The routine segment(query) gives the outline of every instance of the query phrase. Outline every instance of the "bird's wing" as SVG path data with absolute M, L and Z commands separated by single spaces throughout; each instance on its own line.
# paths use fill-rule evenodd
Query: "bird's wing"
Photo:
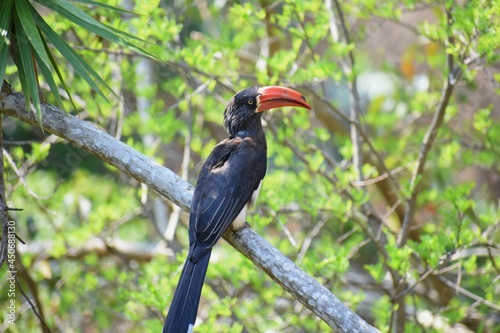
M 218 144 L 207 159 L 200 173 L 193 197 L 190 216 L 190 240 L 191 246 L 195 246 L 191 254 L 191 259 L 195 261 L 200 254 L 213 246 L 251 198 L 254 191 L 257 190 L 266 172 L 266 149 L 259 148 L 251 138 L 237 138 L 227 139 Z

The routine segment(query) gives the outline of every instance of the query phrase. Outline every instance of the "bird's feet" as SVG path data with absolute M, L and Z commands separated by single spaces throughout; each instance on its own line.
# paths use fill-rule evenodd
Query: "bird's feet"
M 251 228 L 250 224 L 249 223 L 245 221 L 243 225 L 240 227 L 236 227 L 235 229 L 234 224 L 231 224 L 231 228 L 228 228 L 234 233 L 235 233 L 240 230 L 247 228 Z

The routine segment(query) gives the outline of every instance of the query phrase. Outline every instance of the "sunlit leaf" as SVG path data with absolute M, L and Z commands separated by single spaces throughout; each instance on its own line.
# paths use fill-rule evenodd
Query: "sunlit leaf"
M 154 58 L 154 56 L 143 49 L 126 40 L 129 38 L 140 41 L 141 39 L 125 32 L 107 26 L 97 21 L 80 9 L 67 1 L 59 0 L 36 0 L 41 4 L 57 12 L 69 20 L 85 29 L 110 41 L 137 52 L 143 54 L 150 56 Z
M 40 34 L 33 17 L 30 12 L 31 5 L 24 1 L 16 1 L 15 5 L 19 20 L 20 20 L 20 27 L 22 27 L 27 38 L 31 44 L 33 52 L 37 53 L 40 59 L 46 67 L 50 67 L 50 63 L 46 52 L 45 51 Z

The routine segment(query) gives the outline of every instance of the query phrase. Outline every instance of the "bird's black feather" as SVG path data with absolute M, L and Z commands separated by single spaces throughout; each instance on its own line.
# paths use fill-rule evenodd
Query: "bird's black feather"
M 184 265 L 179 282 L 177 287 L 163 328 L 162 333 L 187 333 L 193 327 L 196 320 L 199 301 L 210 257 L 211 251 L 207 251 L 196 263 L 188 259 Z
M 164 326 L 163 333 L 185 333 L 194 326 L 201 292 L 212 248 L 222 236 L 225 231 L 251 199 L 253 194 L 258 188 L 266 172 L 266 164 L 267 146 L 261 123 L 261 114 L 256 112 L 258 88 L 250 88 L 236 94 L 229 102 L 224 113 L 224 123 L 231 137 L 224 140 L 215 147 L 205 162 L 200 172 L 192 201 L 189 224 L 189 234 L 190 246 L 188 256 Z
M 194 261 L 199 254 L 198 252 L 212 247 L 249 201 L 253 193 L 258 187 L 266 172 L 266 156 L 265 141 L 257 143 L 256 139 L 249 137 L 243 138 L 238 137 L 221 142 L 215 147 L 202 169 L 198 179 L 197 186 L 200 190 L 195 192 L 192 203 L 190 217 L 190 240 L 197 242 L 199 247 L 196 252 L 192 254 Z M 225 158 L 229 154 L 231 158 Z

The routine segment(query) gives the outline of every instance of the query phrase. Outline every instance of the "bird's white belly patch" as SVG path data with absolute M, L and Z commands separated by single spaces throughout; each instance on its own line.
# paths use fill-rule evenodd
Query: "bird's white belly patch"
M 256 201 L 260 191 L 262 183 L 262 179 L 257 189 L 254 191 L 250 200 L 243 208 L 236 218 L 233 222 L 231 226 L 233 230 L 237 230 L 243 228 L 245 224 L 246 220 L 246 217 L 247 209 L 252 209 Z

